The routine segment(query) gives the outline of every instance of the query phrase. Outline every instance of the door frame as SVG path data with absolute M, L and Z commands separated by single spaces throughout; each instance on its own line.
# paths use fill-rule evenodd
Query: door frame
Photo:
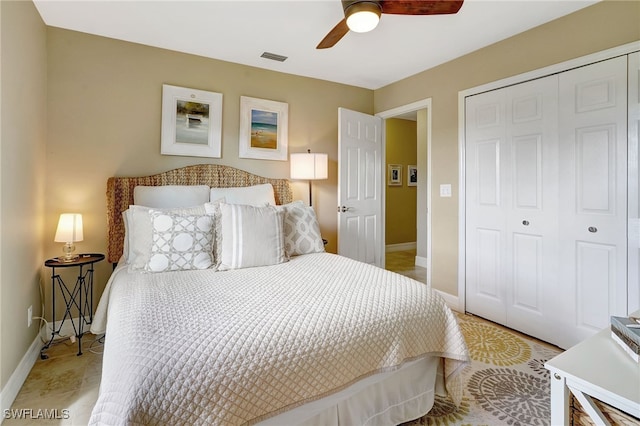
M 459 156 L 459 191 L 458 228 L 458 308 L 459 312 L 466 312 L 466 210 L 466 151 L 465 122 L 466 118 L 465 109 L 465 97 L 470 96 L 516 84 L 581 67 L 597 62 L 640 51 L 640 41 L 630 43 L 574 59 L 503 79 L 495 81 L 458 92 L 458 134 Z
M 431 169 L 431 146 L 432 140 L 431 136 L 432 110 L 432 98 L 427 98 L 374 114 L 382 119 L 382 136 L 383 140 L 382 149 L 382 163 L 386 165 L 386 119 L 393 118 L 399 115 L 426 109 L 427 114 L 426 133 L 426 147 L 427 151 L 426 172 L 426 206 L 427 210 L 426 227 L 426 264 L 420 265 L 426 267 L 427 271 L 427 284 L 431 285 L 431 233 L 431 192 Z M 382 208 L 382 240 L 383 244 L 382 249 L 384 263 L 385 259 L 385 237 L 386 209 Z M 382 205 L 386 206 L 386 191 L 382 191 Z M 386 185 L 383 177 L 382 185 Z

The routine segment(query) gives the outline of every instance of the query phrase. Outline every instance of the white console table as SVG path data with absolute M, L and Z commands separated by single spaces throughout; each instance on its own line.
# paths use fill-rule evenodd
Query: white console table
M 551 425 L 569 425 L 570 407 L 569 409 L 570 392 L 573 394 L 596 425 L 610 425 L 592 399 L 594 398 L 640 419 L 640 364 L 636 363 L 611 337 L 611 331 L 607 328 L 550 360 L 544 365 L 551 372 Z

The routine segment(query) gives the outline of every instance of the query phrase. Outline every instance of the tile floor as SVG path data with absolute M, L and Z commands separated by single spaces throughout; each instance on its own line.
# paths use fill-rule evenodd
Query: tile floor
M 83 347 L 83 355 L 77 356 L 77 344 L 67 340 L 53 345 L 46 352 L 49 358 L 45 360 L 38 359 L 27 378 L 11 408 L 13 412 L 27 418 L 5 418 L 1 425 L 5 426 L 37 424 L 42 426 L 51 425 L 87 425 L 98 394 L 102 362 L 102 344 L 91 334 L 86 334 L 82 341 Z M 386 254 L 386 268 L 426 283 L 426 269 L 414 266 L 416 251 L 406 251 L 390 252 Z M 59 417 L 56 419 L 47 419 L 37 418 L 39 414 Z M 48 410 L 45 414 L 38 410 Z
M 427 269 L 422 267 L 415 266 L 416 249 L 412 250 L 387 252 L 385 256 L 385 268 L 409 277 L 421 282 L 426 283 Z
M 15 417 L 22 415 L 23 419 L 17 418 L 7 418 L 7 413 L 3 413 L 4 417 L 3 426 L 36 424 L 41 425 L 87 425 L 94 404 L 97 399 L 102 365 L 102 344 L 91 334 L 86 334 L 82 340 L 83 352 L 82 356 L 77 356 L 77 343 L 72 343 L 68 340 L 53 344 L 45 353 L 50 357 L 46 360 L 38 359 L 34 365 L 11 408 Z

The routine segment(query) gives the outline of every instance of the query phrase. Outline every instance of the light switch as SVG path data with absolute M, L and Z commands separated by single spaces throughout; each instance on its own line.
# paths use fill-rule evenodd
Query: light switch
M 443 197 L 451 197 L 452 195 L 452 193 L 451 184 L 441 184 L 440 187 L 440 196 Z

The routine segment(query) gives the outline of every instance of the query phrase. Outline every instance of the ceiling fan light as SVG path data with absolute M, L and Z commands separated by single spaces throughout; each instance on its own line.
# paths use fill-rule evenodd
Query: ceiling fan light
M 374 2 L 363 1 L 363 2 L 352 3 L 345 11 L 347 25 L 351 31 L 362 33 L 373 30 L 377 25 L 379 21 L 381 13 L 380 6 Z

